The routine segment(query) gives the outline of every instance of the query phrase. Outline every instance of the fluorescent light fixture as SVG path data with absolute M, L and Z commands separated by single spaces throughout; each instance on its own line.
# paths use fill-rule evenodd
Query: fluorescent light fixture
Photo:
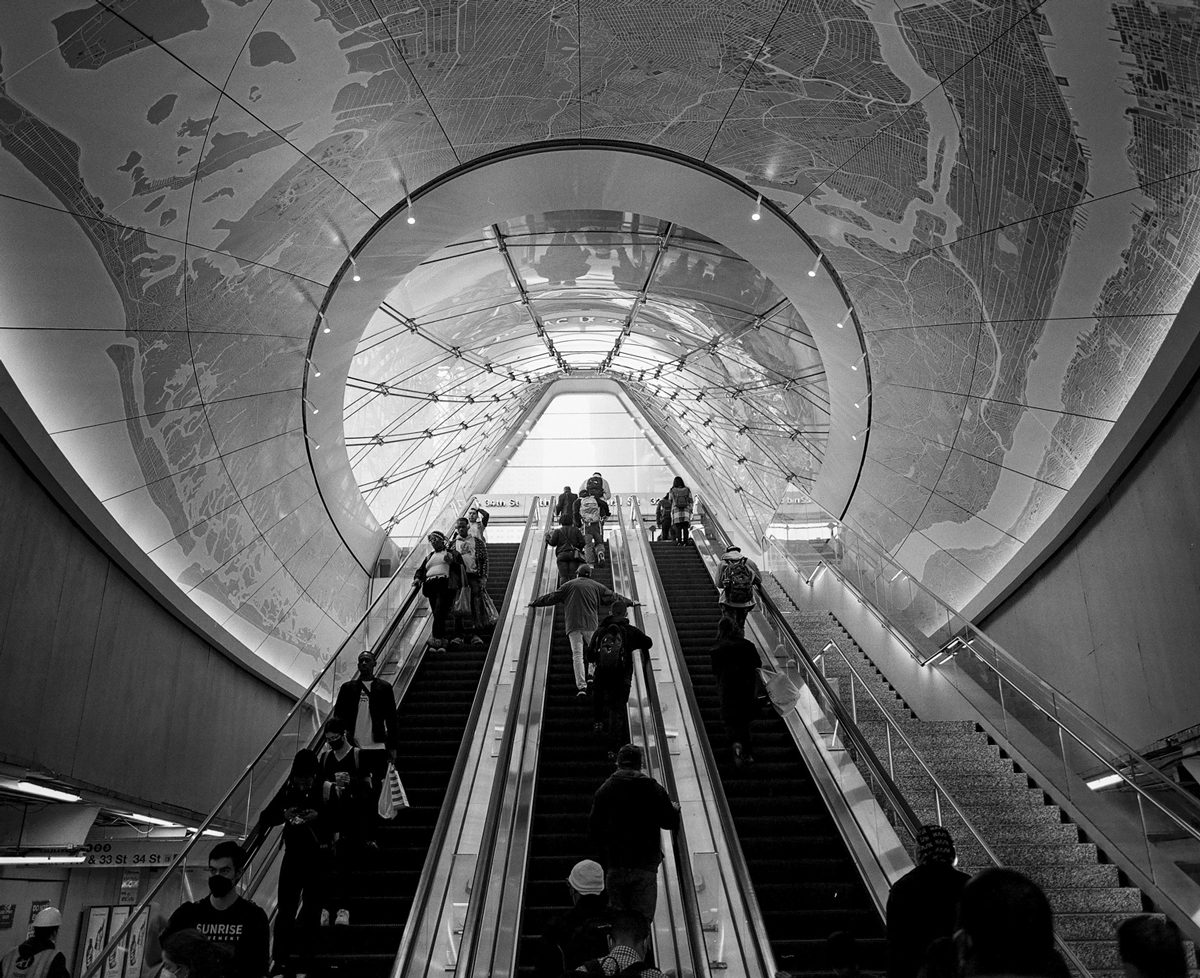
M 152 816 L 145 815 L 137 813 L 123 812 L 114 812 L 121 817 L 136 822 L 166 828 L 180 828 L 181 824 Z
M 889 583 L 895 582 L 896 580 L 904 575 L 904 570 L 899 570 L 889 579 Z
M 211 829 L 205 829 L 202 834 L 206 836 L 223 838 L 226 833 Z M 189 827 L 185 830 L 194 834 L 200 831 L 195 827 Z
M 29 781 L 21 780 L 10 786 L 17 791 L 34 796 L 62 802 L 77 802 L 81 800 L 81 795 L 71 792 L 53 788 Z
M 1120 774 L 1113 773 L 1086 782 L 1088 789 L 1096 790 L 1114 785 L 1124 780 Z
M 34 855 L 12 856 L 0 855 L 0 865 L 37 865 L 60 864 L 80 864 L 84 862 L 86 857 L 82 855 Z

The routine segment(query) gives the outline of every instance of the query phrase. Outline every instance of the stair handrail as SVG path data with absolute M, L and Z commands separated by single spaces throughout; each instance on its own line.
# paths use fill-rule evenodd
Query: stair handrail
M 867 538 L 831 516 L 829 522 L 839 527 L 839 534 L 870 551 L 879 560 L 907 576 L 908 580 L 946 615 L 948 636 L 937 652 L 922 658 L 909 638 L 834 562 L 830 562 L 814 548 L 811 552 L 819 558 L 817 571 L 824 566 L 879 616 L 922 665 L 931 667 L 965 652 L 1022 695 L 1034 708 L 1096 759 L 1100 764 L 1161 812 L 1196 841 L 1200 843 L 1200 829 L 1147 792 L 1122 768 L 1138 769 L 1138 775 L 1151 782 L 1156 790 L 1166 793 L 1183 811 L 1200 823 L 1200 800 L 1190 795 L 1089 712 L 1052 684 L 1035 674 L 1011 654 L 914 577 L 895 559 Z M 782 548 L 774 536 L 763 536 L 764 553 L 768 548 L 810 584 L 815 577 L 805 578 L 795 557 Z M 1091 732 L 1077 729 L 1057 714 L 1060 706 L 1079 717 Z M 985 644 L 996 659 L 994 663 L 971 643 Z M 1105 742 L 1112 759 L 1105 757 L 1094 744 Z M 1036 690 L 1044 698 L 1041 702 L 1031 690 Z M 998 667 L 1002 662 L 1008 672 Z
M 940 664 L 932 660 L 940 657 L 947 661 L 959 655 L 967 654 L 1011 687 L 1064 735 L 1069 737 L 1111 774 L 1120 778 L 1124 785 L 1150 804 L 1195 841 L 1200 843 L 1200 829 L 1128 774 L 1124 769 L 1134 770 L 1158 792 L 1163 793 L 1200 824 L 1200 801 L 1185 791 L 1098 720 L 1051 684 L 1037 677 L 985 634 L 914 580 L 912 581 L 950 614 L 962 621 L 963 631 L 971 634 L 970 639 L 957 634 L 943 644 L 940 652 L 921 662 L 927 666 Z M 975 642 L 985 643 L 999 660 L 1014 668 L 1023 677 L 1032 677 L 1031 684 L 1049 695 L 1052 702 L 1048 705 L 1038 700 L 1027 687 L 1002 670 L 973 646 Z M 881 616 L 891 631 L 905 644 L 911 647 L 911 643 L 856 585 L 835 566 L 822 558 L 820 563 L 833 573 L 876 614 Z M 1085 720 L 1100 741 L 1107 739 L 1113 758 L 1105 757 L 1086 734 L 1076 729 L 1057 714 L 1055 703 L 1065 707 Z M 770 538 L 769 545 L 795 572 L 800 573 L 792 556 Z
M 685 827 L 681 819 L 679 829 L 672 836 L 672 850 L 681 891 L 680 895 L 686 920 L 688 945 L 694 968 L 708 967 L 708 953 L 702 926 L 701 914 Z M 662 707 L 651 661 L 647 653 L 641 657 L 642 670 L 655 736 L 662 755 L 662 768 L 663 786 L 672 799 L 678 799 L 678 790 L 670 760 L 669 741 L 662 713 Z M 640 601 L 627 531 L 622 515 L 621 498 L 616 499 L 617 518 L 624 560 L 627 564 L 627 593 L 635 602 Z M 639 605 L 634 605 L 633 611 L 637 628 L 644 630 L 644 616 Z M 631 508 L 631 520 L 638 517 L 636 509 Z
M 831 648 L 835 649 L 846 665 L 884 717 L 889 729 L 894 729 L 937 791 L 945 797 L 950 806 L 995 866 L 1004 867 L 1004 863 L 985 839 L 936 774 L 930 768 L 916 747 L 909 739 L 897 722 L 886 709 L 838 643 L 831 638 L 822 649 L 823 655 Z M 1092 973 L 1056 931 L 1054 935 L 1056 946 L 1082 978 L 1090 978 Z M 943 824 L 940 801 L 935 793 L 939 826 Z
M 476 738 L 464 734 L 448 779 L 446 792 L 413 896 L 408 915 L 391 972 L 393 976 L 402 975 L 407 968 L 415 946 L 419 923 L 430 898 L 441 852 L 448 834 L 454 806 L 452 799 L 459 790 L 473 751 L 477 746 Z M 515 581 L 510 577 L 510 585 L 498 613 L 498 623 L 491 640 L 465 726 L 464 731 L 477 730 L 487 696 L 486 678 L 492 674 L 500 650 L 501 629 L 498 624 L 508 620 L 516 593 Z M 536 541 L 538 526 L 537 515 L 539 497 L 534 496 L 530 503 L 525 530 L 513 564 L 513 578 L 527 558 L 529 547 L 539 545 Z M 523 643 L 528 644 L 528 636 Z
M 712 788 L 712 795 L 723 837 L 727 845 L 727 855 L 733 868 L 734 884 L 745 907 L 754 936 L 753 951 L 757 955 L 760 973 L 767 975 L 775 974 L 774 957 L 762 910 L 751 882 L 748 868 L 710 743 L 706 736 L 698 738 L 695 747 L 703 762 L 707 778 Z M 697 720 L 697 729 L 704 730 L 699 704 L 687 668 L 682 665 L 676 671 L 679 680 L 678 685 L 689 713 Z M 658 604 L 666 613 L 669 609 L 660 575 L 656 563 L 648 560 L 646 570 L 651 588 L 655 593 Z M 661 628 L 666 631 L 673 646 L 682 655 L 682 646 L 671 614 L 663 613 Z M 638 501 L 635 497 L 630 507 L 640 526 L 643 522 Z M 701 960 L 707 961 L 707 953 Z
M 529 652 L 538 615 L 532 613 L 527 616 L 522 635 L 516 671 L 514 675 L 504 730 L 496 759 L 495 774 L 489 795 L 486 818 L 481 832 L 478 858 L 469 893 L 470 897 L 464 920 L 457 958 L 458 964 L 456 971 L 469 975 L 475 974 L 475 958 L 479 943 L 478 936 L 483 923 L 482 913 L 492 861 L 496 850 L 501 811 L 501 801 L 507 780 L 502 774 L 511 763 L 517 733 L 519 706 L 527 679 L 529 662 L 532 657 Z M 536 569 L 533 590 L 535 596 L 541 593 L 541 585 L 547 563 L 548 548 L 542 546 Z M 548 533 L 553 517 L 552 508 L 548 506 L 543 534 Z M 540 497 L 534 497 L 530 508 L 535 511 Z M 400 971 L 394 970 L 393 975 L 400 975 Z M 410 913 L 410 921 L 417 919 Z

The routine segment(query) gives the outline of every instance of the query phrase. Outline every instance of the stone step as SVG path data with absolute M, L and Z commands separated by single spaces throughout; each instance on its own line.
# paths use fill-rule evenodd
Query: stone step
M 1047 890 L 1047 895 L 1056 916 L 1077 915 L 1113 914 L 1121 918 L 1142 912 L 1142 896 L 1139 890 L 1133 887 L 1114 886 L 1107 888 L 1086 887 L 1078 888 L 1063 886 Z

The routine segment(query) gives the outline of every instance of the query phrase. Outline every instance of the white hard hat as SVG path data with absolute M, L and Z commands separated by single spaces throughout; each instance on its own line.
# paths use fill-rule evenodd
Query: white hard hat
M 36 928 L 43 928 L 58 927 L 62 925 L 63 918 L 61 913 L 58 909 L 51 907 L 46 907 L 40 911 L 35 917 L 32 924 Z

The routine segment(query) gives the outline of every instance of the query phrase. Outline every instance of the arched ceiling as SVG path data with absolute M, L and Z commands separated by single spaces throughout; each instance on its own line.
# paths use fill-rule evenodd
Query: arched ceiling
M 550 139 L 619 140 L 661 148 L 721 170 L 761 193 L 815 242 L 852 303 L 872 379 L 869 440 L 846 518 L 891 549 L 928 585 L 961 604 L 1012 557 L 1066 495 L 1141 383 L 1199 269 L 1200 17 L 1193 3 L 1092 0 L 800 0 L 708 3 L 437 0 L 338 4 L 317 0 L 21 0 L 0 6 L 0 200 L 3 363 L 62 452 L 134 538 L 204 608 L 271 663 L 302 676 L 361 613 L 368 588 L 360 556 L 331 512 L 350 505 L 351 476 L 333 501 L 305 438 L 311 355 L 320 351 L 320 320 L 348 257 L 409 194 L 417 205 L 442 176 L 489 154 Z M 672 389 L 628 368 L 631 395 L 693 444 L 695 412 L 666 411 Z M 570 204 L 531 208 L 496 221 L 502 236 L 544 233 Z M 767 442 L 759 478 L 764 507 L 784 483 Z M 351 352 L 378 324 L 366 315 L 339 322 Z M 831 395 L 847 380 L 848 359 L 820 351 Z M 834 406 L 828 442 L 847 441 L 854 424 Z M 609 202 L 611 212 L 666 219 L 655 207 Z M 823 345 L 833 312 L 802 324 Z M 465 234 L 412 256 L 419 267 Z M 573 338 L 554 339 L 566 358 Z

